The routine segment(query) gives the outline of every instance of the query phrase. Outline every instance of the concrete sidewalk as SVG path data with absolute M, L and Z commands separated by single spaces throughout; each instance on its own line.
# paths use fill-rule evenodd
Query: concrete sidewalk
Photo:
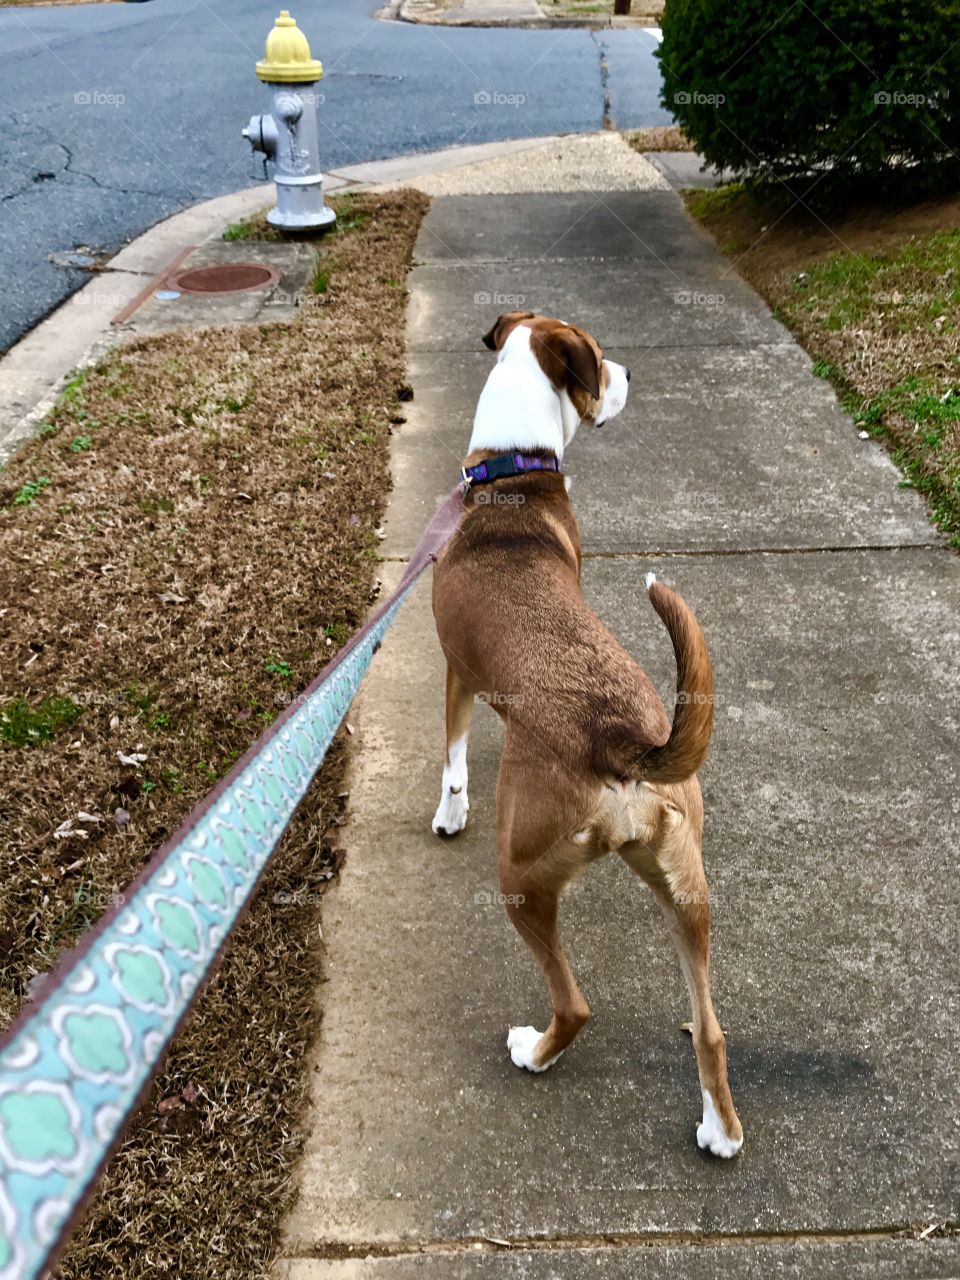
M 684 987 L 655 906 L 616 858 L 597 865 L 564 900 L 564 941 L 594 1018 L 570 1052 L 543 1077 L 517 1071 L 504 1048 L 508 1026 L 548 1020 L 543 979 L 496 902 L 492 808 L 501 729 L 489 709 L 478 707 L 471 742 L 471 822 L 454 843 L 431 836 L 443 751 L 443 676 L 425 582 L 387 640 L 360 699 L 346 871 L 324 907 L 327 981 L 317 998 L 323 1026 L 313 1065 L 313 1108 L 299 1204 L 287 1225 L 280 1274 L 288 1280 L 714 1276 L 948 1277 L 960 1275 L 960 1240 L 910 1237 L 958 1215 L 957 852 L 960 827 L 956 756 L 960 568 L 877 443 L 861 440 L 802 351 L 690 220 L 672 190 L 436 198 L 419 240 L 407 339 L 414 399 L 395 448 L 385 579 L 394 581 L 425 520 L 455 481 L 479 391 L 492 361 L 479 339 L 497 313 L 518 305 L 582 323 L 634 374 L 627 411 L 601 432 L 581 431 L 566 459 L 586 551 L 584 593 L 669 698 L 674 656 L 641 586 L 649 568 L 680 589 L 702 618 L 717 671 L 718 715 L 712 756 L 702 775 L 707 809 L 705 857 L 714 898 L 714 995 L 729 1038 L 730 1078 L 747 1139 L 735 1162 L 714 1161 L 696 1149 L 699 1096 Z

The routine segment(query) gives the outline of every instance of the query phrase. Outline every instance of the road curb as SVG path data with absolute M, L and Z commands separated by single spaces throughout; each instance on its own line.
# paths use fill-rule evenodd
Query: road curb
M 71 371 L 100 359 L 106 350 L 122 342 L 124 333 L 111 322 L 158 276 L 185 245 L 199 245 L 220 234 L 225 227 L 274 202 L 274 184 L 262 184 L 197 204 L 163 220 L 122 248 L 84 287 L 72 295 L 0 357 L 0 466 L 6 463 L 20 445 L 30 438 L 51 407 Z M 415 180 L 429 174 L 550 144 L 558 135 L 448 148 L 438 151 L 355 165 L 327 173 L 326 190 L 361 189 Z

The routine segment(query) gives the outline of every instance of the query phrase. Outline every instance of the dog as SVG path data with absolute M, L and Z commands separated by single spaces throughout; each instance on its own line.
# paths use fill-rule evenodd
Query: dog
M 625 408 L 630 371 L 606 358 L 594 338 L 577 326 L 522 310 L 501 315 L 482 341 L 498 358 L 479 399 L 462 473 L 465 509 L 459 527 L 434 566 L 433 609 L 446 667 L 446 755 L 433 832 L 451 838 L 464 828 L 468 813 L 467 737 L 475 698 L 487 700 L 506 723 L 496 796 L 496 836 L 499 885 L 510 919 L 540 965 L 552 996 L 552 1020 L 542 1034 L 529 1025 L 510 1028 L 507 1044 L 514 1065 L 539 1073 L 553 1065 L 587 1023 L 590 1012 L 561 947 L 557 906 L 563 889 L 596 859 L 615 852 L 651 889 L 666 919 L 689 990 L 704 1115 L 695 1132 L 699 1147 L 726 1159 L 740 1151 L 744 1136 L 728 1086 L 725 1039 L 713 1007 L 709 983 L 709 897 L 701 857 L 703 807 L 697 772 L 707 755 L 713 716 L 713 672 L 702 629 L 685 601 L 648 573 L 649 598 L 671 637 L 676 656 L 678 697 L 672 724 L 650 680 L 584 601 L 579 587 L 582 546 L 560 463 L 580 425 L 602 426 Z

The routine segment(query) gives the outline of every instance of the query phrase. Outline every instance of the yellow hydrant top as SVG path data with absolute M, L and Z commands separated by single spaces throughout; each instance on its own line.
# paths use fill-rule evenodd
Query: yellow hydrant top
M 266 40 L 264 59 L 256 64 L 256 73 L 262 81 L 280 83 L 306 83 L 319 81 L 323 74 L 322 62 L 313 59 L 307 39 L 287 10 L 282 10 Z

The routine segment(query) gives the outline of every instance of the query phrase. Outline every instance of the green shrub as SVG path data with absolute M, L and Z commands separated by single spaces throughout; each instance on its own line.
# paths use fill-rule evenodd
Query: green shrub
M 812 174 L 831 189 L 864 178 L 935 188 L 957 185 L 960 174 L 960 0 L 797 0 L 792 6 L 784 0 L 666 0 L 660 56 L 663 75 L 662 101 L 709 163 L 752 181 L 789 179 Z

